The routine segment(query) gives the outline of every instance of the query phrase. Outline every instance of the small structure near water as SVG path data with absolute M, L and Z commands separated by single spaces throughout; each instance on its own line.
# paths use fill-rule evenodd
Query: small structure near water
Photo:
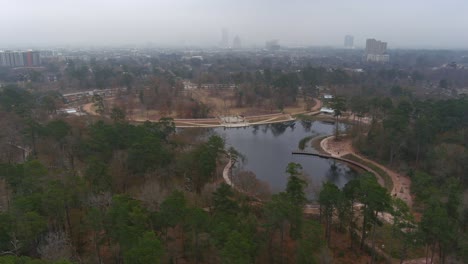
M 323 107 L 320 109 L 320 113 L 327 114 L 334 114 L 335 112 L 335 110 L 331 108 L 327 107 Z
M 220 117 L 221 123 L 224 127 L 230 128 L 237 127 L 245 127 L 249 125 L 249 124 L 245 119 L 243 116 L 223 116 L 225 117 Z
M 86 115 L 78 109 L 76 108 L 63 108 L 65 109 L 61 109 L 57 110 L 57 113 L 60 114 L 70 115 L 81 116 Z

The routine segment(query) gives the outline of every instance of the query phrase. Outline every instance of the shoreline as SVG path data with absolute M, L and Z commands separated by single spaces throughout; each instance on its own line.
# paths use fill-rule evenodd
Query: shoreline
M 352 155 L 358 158 L 363 161 L 355 161 L 366 167 L 369 166 L 365 164 L 370 164 L 385 172 L 390 178 L 393 184 L 392 191 L 391 189 L 390 193 L 393 197 L 399 198 L 407 203 L 410 208 L 412 208 L 413 202 L 410 192 L 410 188 L 411 182 L 408 176 L 400 174 L 375 161 L 371 160 L 360 154 L 353 148 L 351 140 L 348 138 L 343 138 L 339 141 L 334 141 L 334 136 L 329 136 L 320 140 L 320 148 L 326 153 L 333 157 L 342 158 L 346 158 L 347 155 Z M 384 176 L 383 176 L 376 172 L 382 180 Z
M 241 123 L 235 124 L 237 123 L 231 124 L 203 124 L 183 125 L 176 125 L 176 128 L 216 128 L 220 127 L 229 128 L 243 128 L 251 126 L 262 125 L 274 124 L 283 123 L 294 121 L 294 122 L 298 120 L 293 118 L 292 119 L 286 120 L 267 121 L 263 121 L 252 123 Z M 174 119 L 174 123 L 178 122 Z M 135 121 L 138 122 L 144 122 L 142 121 Z M 149 121 L 151 120 L 146 120 Z M 150 121 L 153 122 L 155 121 Z
M 314 98 L 315 104 L 309 111 L 304 111 L 289 113 L 279 113 L 247 116 L 243 117 L 244 122 L 228 123 L 223 122 L 220 117 L 204 118 L 192 118 L 194 119 L 177 118 L 173 119 L 176 128 L 215 128 L 219 127 L 230 128 L 239 128 L 257 125 L 261 125 L 281 123 L 289 122 L 298 120 L 297 116 L 305 115 L 306 116 L 316 116 L 320 114 L 320 109 L 323 104 L 321 100 Z M 93 103 L 87 103 L 81 106 L 86 114 L 93 116 L 99 116 L 93 109 Z M 152 122 L 156 122 L 159 120 L 143 119 L 128 119 L 127 117 L 128 122 L 139 123 L 143 123 L 147 121 Z

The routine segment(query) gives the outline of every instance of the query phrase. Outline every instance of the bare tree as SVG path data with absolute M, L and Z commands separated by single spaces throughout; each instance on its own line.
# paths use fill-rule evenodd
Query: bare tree
M 58 231 L 56 232 L 51 232 L 47 233 L 38 248 L 38 251 L 42 259 L 50 261 L 69 260 L 73 259 L 74 252 L 73 248 L 66 233 L 62 231 Z
M 0 252 L 0 256 L 5 255 L 14 255 L 16 256 L 18 252 L 19 252 L 22 247 L 22 245 L 18 239 L 17 240 L 16 235 L 14 232 L 10 234 L 11 239 L 10 243 L 11 245 L 11 249 L 9 250 Z
M 7 162 L 23 162 L 26 157 L 27 153 L 27 147 L 22 140 L 22 131 L 24 128 L 24 126 L 18 117 L 4 113 L 0 113 L 0 127 L 2 128 L 0 131 L 0 161 Z
M 270 186 L 265 182 L 258 180 L 253 172 L 249 171 L 241 171 L 233 178 L 233 182 L 236 187 L 247 193 L 262 199 L 269 198 L 271 194 Z
M 140 190 L 137 198 L 143 202 L 147 208 L 154 211 L 158 210 L 159 206 L 159 205 L 164 199 L 166 197 L 170 194 L 169 190 L 162 188 L 158 181 L 154 179 L 152 180 L 147 182 L 143 185 L 140 188 Z

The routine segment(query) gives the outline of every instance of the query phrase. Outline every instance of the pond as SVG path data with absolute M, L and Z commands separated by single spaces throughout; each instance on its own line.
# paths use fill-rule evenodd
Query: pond
M 213 130 L 225 139 L 227 146 L 232 146 L 245 157 L 245 161 L 240 165 L 242 170 L 252 171 L 256 176 L 260 180 L 268 183 L 273 192 L 283 191 L 286 186 L 288 176 L 285 172 L 288 162 L 295 162 L 302 165 L 304 174 L 307 176 L 309 182 L 308 197 L 313 197 L 315 193 L 319 190 L 323 182 L 330 181 L 334 183 L 341 188 L 358 174 L 356 170 L 344 163 L 334 161 L 334 160 L 321 158 L 313 156 L 297 155 L 292 155 L 292 151 L 297 150 L 300 140 L 308 136 L 319 137 L 333 134 L 335 124 L 321 121 L 297 121 L 289 124 L 273 124 L 253 126 L 241 128 L 217 128 Z M 309 142 L 304 150 L 311 152 L 316 151 Z M 343 125 L 340 129 L 345 129 Z

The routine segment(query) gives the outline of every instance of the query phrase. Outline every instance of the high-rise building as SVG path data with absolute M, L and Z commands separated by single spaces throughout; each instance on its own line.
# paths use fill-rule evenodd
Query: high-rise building
M 229 33 L 228 29 L 224 28 L 222 30 L 222 36 L 220 46 L 223 48 L 228 48 L 229 46 Z
M 10 67 L 11 63 L 10 58 L 10 54 L 9 52 L 1 51 L 0 52 L 0 66 L 9 67 Z
M 41 60 L 39 51 L 0 51 L 0 66 L 9 67 L 29 67 L 38 66 L 41 64 Z
M 366 52 L 367 54 L 371 54 L 382 55 L 386 53 L 387 45 L 387 44 L 388 43 L 373 39 L 367 39 L 366 42 Z
M 344 44 L 345 48 L 353 48 L 354 46 L 354 37 L 351 35 L 346 35 L 344 39 Z
M 30 66 L 37 66 L 41 65 L 41 59 L 40 52 L 38 51 L 31 51 L 32 55 L 32 65 Z
M 32 51 L 28 51 L 24 53 L 24 57 L 25 65 L 28 66 L 33 66 L 33 55 Z
M 370 62 L 388 62 L 389 60 L 389 55 L 385 52 L 387 52 L 387 43 L 374 39 L 367 39 L 366 42 L 366 60 Z
M 16 67 L 20 67 L 24 66 L 24 57 L 22 52 L 14 52 L 13 54 L 14 62 L 14 66 Z
M 239 37 L 239 36 L 236 35 L 233 40 L 233 46 L 232 44 L 233 49 L 241 49 L 242 47 L 241 41 Z

